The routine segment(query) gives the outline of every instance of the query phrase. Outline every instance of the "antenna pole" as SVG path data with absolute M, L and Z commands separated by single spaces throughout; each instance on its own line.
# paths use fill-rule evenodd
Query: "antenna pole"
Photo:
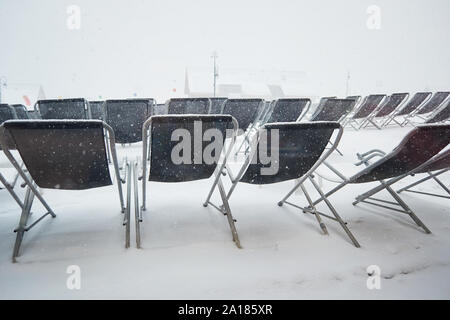
M 213 62 L 214 66 L 213 83 L 213 89 L 214 91 L 213 96 L 216 97 L 216 80 L 218 76 L 216 61 L 218 57 L 217 53 L 215 50 L 212 54 Z

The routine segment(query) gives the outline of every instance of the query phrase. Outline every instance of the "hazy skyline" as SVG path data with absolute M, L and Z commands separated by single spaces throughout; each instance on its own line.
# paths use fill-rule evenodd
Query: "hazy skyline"
M 218 63 L 221 68 L 242 68 L 291 70 L 305 72 L 310 83 L 298 93 L 325 95 L 344 95 L 347 71 L 351 73 L 350 87 L 353 94 L 373 92 L 417 91 L 426 89 L 434 91 L 450 89 L 450 0 L 380 1 L 352 0 L 335 1 L 331 0 L 313 1 L 278 0 L 239 1 L 235 0 L 154 1 L 132 0 L 128 1 L 84 0 L 58 1 L 0 0 L 0 28 L 2 48 L 0 55 L 0 75 L 12 83 L 34 83 L 43 85 L 47 97 L 131 97 L 135 92 L 139 96 L 157 97 L 160 101 L 170 96 L 172 88 L 177 88 L 177 95 L 183 96 L 185 67 L 211 68 L 212 80 L 212 66 L 211 53 L 216 49 L 219 55 Z M 371 31 L 366 24 L 369 15 L 366 11 L 370 5 L 377 5 L 381 10 L 381 29 Z M 81 11 L 80 30 L 71 30 L 67 27 L 68 5 L 77 5 Z

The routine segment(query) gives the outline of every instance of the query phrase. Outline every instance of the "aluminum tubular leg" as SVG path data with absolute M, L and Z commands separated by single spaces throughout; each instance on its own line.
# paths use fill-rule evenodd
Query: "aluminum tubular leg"
M 110 164 L 112 163 L 111 159 L 111 155 L 110 148 L 108 141 L 108 133 L 106 129 L 105 132 L 105 142 L 107 150 L 107 156 L 109 165 Z
M 26 192 L 24 203 L 18 227 L 13 231 L 17 233 L 13 251 L 12 260 L 14 262 L 16 262 L 16 258 L 19 254 L 21 245 L 23 239 L 24 233 L 31 229 L 47 216 L 50 215 L 54 218 L 53 213 L 49 211 L 42 215 L 33 222 L 31 224 L 27 225 L 29 218 L 31 214 L 31 209 L 33 204 L 34 198 L 36 195 L 28 185 Z M 34 187 L 34 181 L 33 184 Z
M 147 167 L 147 160 L 149 160 L 151 156 L 150 154 L 150 150 L 147 150 L 148 146 L 148 131 L 151 124 L 152 119 L 150 117 L 143 125 L 142 133 L 143 147 L 142 162 L 143 160 L 142 167 L 142 203 L 141 210 L 144 211 L 146 210 L 146 197 Z
M 396 203 L 391 203 L 393 204 L 397 204 L 403 208 L 403 211 L 391 207 L 379 205 L 369 201 L 366 201 L 365 199 L 353 202 L 354 205 L 360 202 L 368 203 L 373 205 L 374 204 L 378 206 L 382 207 L 396 211 L 402 212 L 408 214 L 417 225 L 424 229 L 424 231 L 428 234 L 432 232 L 426 227 L 426 226 L 415 214 L 409 207 L 399 196 L 392 188 L 383 181 L 380 181 L 383 187 L 382 189 L 386 189 L 396 201 Z M 381 201 L 381 200 L 376 199 L 367 197 L 366 199 L 376 200 Z M 382 202 L 386 202 L 388 201 L 384 201 Z
M 211 197 L 216 187 L 219 182 L 222 171 L 223 171 L 225 167 L 228 171 L 229 176 L 232 182 L 233 183 L 238 180 L 239 176 L 239 174 L 234 180 L 229 170 L 226 162 L 234 147 L 236 139 L 235 139 L 237 131 L 238 126 L 237 122 L 233 122 L 234 126 L 233 137 L 231 138 L 231 142 L 226 152 L 222 163 L 221 166 L 218 166 L 218 171 L 216 168 L 216 174 L 215 179 L 206 199 L 204 203 L 203 204 L 204 208 L 208 206 L 208 204 L 214 205 L 214 204 L 210 202 Z
M 16 263 L 16 258 L 19 254 L 20 249 L 22 242 L 24 234 L 26 231 L 26 227 L 30 214 L 30 212 L 32 205 L 34 194 L 29 187 L 27 189 L 25 197 L 25 202 L 20 218 L 18 227 L 14 230 L 16 233 L 16 238 L 13 250 L 12 259 L 13 263 Z
M 395 183 L 407 176 L 407 174 L 386 181 L 380 181 L 380 186 L 376 187 L 357 197 L 355 201 L 351 204 L 355 205 L 361 202 L 379 206 L 381 207 L 408 214 L 418 226 L 422 227 L 426 233 L 432 233 L 419 218 L 415 214 L 409 207 L 400 197 L 390 186 Z M 370 197 L 384 189 L 386 189 L 396 201 L 395 203 L 373 198 Z M 374 202 L 367 201 L 367 199 L 372 200 L 379 201 L 392 204 L 401 206 L 403 209 L 403 211 L 398 209 L 373 203 Z
M 332 146 L 310 169 L 296 184 L 281 201 L 277 202 L 279 206 L 282 206 L 285 201 L 293 194 L 308 177 L 312 175 L 317 168 L 323 163 L 324 163 L 331 153 L 334 152 L 338 145 L 341 139 L 343 132 L 343 127 L 341 126 L 338 133 Z
M 312 177 L 309 176 L 308 178 L 322 198 L 323 198 L 326 204 L 336 219 L 344 230 L 355 246 L 355 247 L 359 248 L 361 246 L 360 245 L 349 229 L 346 225 L 346 224 L 339 215 L 335 209 L 327 198 L 323 193 L 319 186 L 317 184 Z
M 221 180 L 219 179 L 218 183 L 218 187 L 220 195 L 221 196 L 225 212 L 231 231 L 233 240 L 238 248 L 240 249 L 242 248 L 240 242 L 237 231 L 235 225 L 235 221 L 233 218 L 229 204 L 228 200 L 226 197 L 225 190 Z
M 0 174 L 0 181 L 5 187 L 5 188 L 10 194 L 20 207 L 21 208 L 23 209 L 24 205 L 24 204 L 17 195 L 10 184 L 7 181 L 1 173 Z
M 311 208 L 312 208 L 312 212 L 315 216 L 318 222 L 320 227 L 325 235 L 327 235 L 329 234 L 327 229 L 320 216 L 316 208 L 312 203 L 311 197 L 309 195 L 305 187 L 304 187 L 302 183 L 300 186 L 304 195 L 308 202 Z
M 105 123 L 103 123 L 104 128 L 108 131 L 109 143 L 111 151 L 111 154 L 115 171 L 116 179 L 118 188 L 120 204 L 122 213 L 125 213 L 124 197 L 123 196 L 122 184 L 123 182 L 120 176 L 120 172 L 117 157 L 115 146 L 115 135 L 113 130 L 110 126 Z
M 8 159 L 18 172 L 25 183 L 39 200 L 52 217 L 56 217 L 56 215 L 39 192 L 32 181 L 31 178 L 28 178 L 14 157 L 7 148 L 6 144 L 3 143 L 0 138 L 1 145 L 2 143 L 2 148 L 4 152 Z
M 17 182 L 19 177 L 19 173 L 16 173 L 15 177 L 14 178 L 12 184 L 11 182 L 11 187 L 14 188 L 15 188 L 15 186 Z M 24 164 L 23 162 L 22 162 L 20 167 L 23 168 Z M 26 172 L 27 170 L 25 169 L 24 171 Z
M 137 248 L 141 248 L 140 224 L 142 221 L 142 216 L 139 214 L 141 213 L 139 205 L 138 183 L 138 176 L 137 172 L 138 168 L 138 164 L 136 161 L 133 165 L 133 178 L 132 178 L 134 185 L 134 190 L 135 220 L 136 242 L 136 244 Z
M 397 193 L 400 193 L 404 191 L 407 192 L 411 192 L 429 195 L 446 198 L 450 198 L 448 196 L 430 193 L 417 191 L 415 190 L 409 190 L 413 187 L 431 179 L 433 179 L 449 194 L 450 194 L 450 190 L 436 177 L 438 176 L 449 171 L 450 169 L 444 169 L 435 173 L 429 172 L 428 171 L 428 176 L 425 177 L 409 185 L 398 190 L 397 189 Z
M 427 227 L 415 214 L 409 207 L 400 197 L 390 186 L 386 186 L 386 189 L 392 196 L 403 208 L 418 226 L 422 227 L 427 234 L 430 234 L 431 232 Z
M 131 169 L 132 171 L 131 165 L 128 161 L 126 165 L 126 169 L 127 187 L 127 195 L 126 206 L 126 210 L 123 221 L 123 225 L 125 226 L 125 248 L 129 248 L 130 246 L 130 221 L 131 199 Z

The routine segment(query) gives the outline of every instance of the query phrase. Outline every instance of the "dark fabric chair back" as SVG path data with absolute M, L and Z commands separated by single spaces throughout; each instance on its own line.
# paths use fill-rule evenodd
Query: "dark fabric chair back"
M 106 122 L 114 129 L 116 143 L 133 143 L 142 141 L 142 127 L 144 123 L 151 115 L 151 111 L 152 99 L 124 99 L 122 100 L 106 100 L 105 105 Z
M 259 107 L 260 109 L 264 103 L 264 99 L 228 99 L 224 105 L 223 114 L 227 114 L 233 116 L 238 122 L 240 130 L 241 128 L 244 132 L 256 119 L 258 114 Z
M 407 115 L 414 111 L 415 110 L 427 99 L 431 96 L 431 92 L 417 92 L 408 102 L 396 115 Z
M 368 167 L 351 178 L 352 183 L 361 183 L 373 181 L 377 181 L 402 175 L 418 167 L 436 155 L 450 143 L 450 124 L 448 125 L 421 125 L 409 132 L 397 147 L 392 152 Z
M 14 108 L 18 119 L 29 119 L 29 115 L 25 106 L 21 104 L 15 104 L 11 106 Z
M 409 93 L 395 93 L 389 96 L 387 101 L 376 114 L 375 117 L 383 117 L 389 115 L 407 98 L 408 94 Z
M 86 105 L 85 99 L 81 98 L 74 99 L 66 99 L 44 100 L 40 100 L 37 102 L 37 106 L 42 119 L 89 119 L 89 114 Z
M 311 103 L 311 99 L 297 99 L 293 98 L 291 99 L 288 98 L 284 99 L 277 99 L 267 121 L 268 123 L 285 122 L 296 122 L 300 117 L 305 108 Z
M 209 113 L 210 114 L 222 114 L 223 108 L 227 98 L 219 97 L 212 97 L 214 98 L 209 98 L 211 102 L 211 107 Z
M 203 141 L 203 135 L 207 130 L 212 129 L 218 130 L 222 136 L 222 147 L 225 140 L 227 129 L 233 129 L 233 118 L 228 115 L 174 115 L 172 116 L 154 116 L 151 118 L 150 135 L 150 168 L 149 181 L 170 182 L 181 182 L 205 179 L 209 178 L 213 173 L 217 165 L 217 160 L 213 163 L 207 162 L 211 159 L 204 158 L 205 149 L 212 141 Z M 176 136 L 172 142 L 172 135 L 176 129 L 185 129 L 191 140 L 183 142 L 190 146 L 190 153 L 186 156 L 190 159 L 185 163 L 175 163 L 172 158 L 172 153 L 175 147 L 184 141 L 180 138 Z M 212 151 L 212 156 L 218 159 L 223 149 Z M 177 155 L 183 156 L 184 151 L 178 150 Z
M 346 116 L 353 108 L 357 100 L 351 99 L 341 99 L 327 98 L 323 103 L 320 109 L 315 114 L 311 119 L 311 121 L 334 121 L 332 122 L 338 121 L 342 118 Z
M 14 108 L 11 106 L 7 104 L 0 104 L 0 125 L 4 122 L 8 120 L 15 119 L 17 119 L 17 114 Z
M 103 122 L 90 120 L 86 121 L 42 121 L 16 120 L 3 123 L 4 130 L 12 136 L 18 151 L 27 169 L 38 186 L 42 188 L 73 190 L 80 190 L 112 185 L 109 171 L 105 144 Z
M 298 178 L 302 176 L 310 170 L 320 157 L 328 144 L 334 131 L 342 127 L 336 122 L 319 122 L 297 123 L 293 123 L 273 123 L 264 125 L 260 130 L 266 130 L 267 134 L 267 140 L 261 140 L 256 147 L 256 151 L 250 164 L 240 181 L 252 184 L 270 184 Z M 270 167 L 272 164 L 264 164 L 260 157 L 260 151 L 261 145 L 266 146 L 267 154 L 270 156 L 278 152 L 278 171 L 274 174 L 263 175 L 260 169 Z M 273 130 L 278 130 L 279 140 L 275 139 L 278 143 L 278 147 L 272 145 L 272 138 Z
M 429 162 L 430 163 L 415 173 L 422 173 L 429 172 L 446 169 L 450 169 L 450 149 L 444 151 L 432 158 Z
M 376 94 L 378 95 L 369 95 L 362 103 L 362 104 L 353 116 L 353 119 L 360 119 L 368 117 L 380 104 L 386 96 L 387 95 L 380 94 Z
M 450 98 L 446 103 L 443 108 L 442 108 L 434 114 L 431 118 L 426 121 L 426 123 L 435 123 L 448 120 L 450 119 Z
M 8 120 L 17 119 L 17 115 L 15 109 L 11 106 L 7 104 L 0 104 L 0 125 L 4 122 Z M 15 149 L 15 146 L 13 141 L 12 138 L 8 132 L 4 132 L 5 138 L 5 142 L 9 150 L 10 149 Z M 0 145 L 0 150 L 2 150 L 2 148 Z
M 425 114 L 433 111 L 437 108 L 449 97 L 450 93 L 450 92 L 436 92 L 431 98 L 431 99 L 422 106 L 417 112 L 417 114 Z
M 168 114 L 208 114 L 210 109 L 210 100 L 207 98 L 173 98 L 168 101 Z

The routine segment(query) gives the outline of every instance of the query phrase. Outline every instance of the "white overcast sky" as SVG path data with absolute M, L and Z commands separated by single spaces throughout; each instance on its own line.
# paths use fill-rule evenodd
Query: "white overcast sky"
M 450 89 L 450 0 L 389 0 L 385 1 L 347 0 L 133 0 L 70 0 L 0 0 L 0 75 L 12 83 L 40 83 L 49 97 L 129 97 L 136 93 L 140 96 L 153 96 L 162 99 L 174 87 L 182 92 L 185 67 L 209 67 L 212 63 L 210 56 L 213 50 L 218 50 L 220 67 L 295 70 L 304 71 L 312 83 L 320 84 L 315 90 L 318 95 L 343 95 L 347 70 L 351 73 L 351 93 L 385 92 Z M 81 10 L 81 30 L 68 30 L 67 25 L 68 15 L 66 11 L 68 5 L 78 5 Z M 368 17 L 366 10 L 372 4 L 381 8 L 381 30 L 369 30 L 366 25 Z

